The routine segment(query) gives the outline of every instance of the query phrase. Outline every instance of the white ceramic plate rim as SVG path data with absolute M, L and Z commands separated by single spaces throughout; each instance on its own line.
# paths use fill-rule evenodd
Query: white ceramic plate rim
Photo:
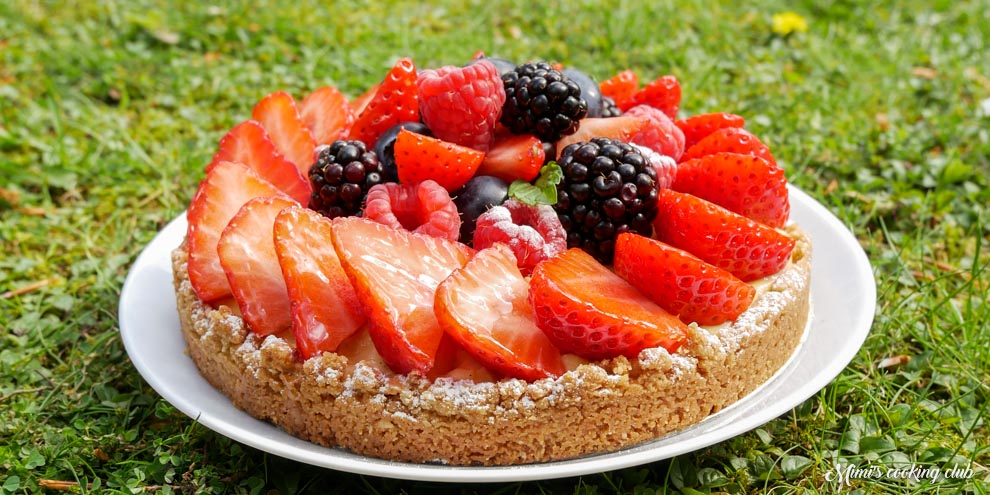
M 119 310 L 121 336 L 130 359 L 147 382 L 173 406 L 210 429 L 242 443 L 279 456 L 310 464 L 353 473 L 401 479 L 452 482 L 505 482 L 557 478 L 609 471 L 643 464 L 694 451 L 752 430 L 783 414 L 821 390 L 842 371 L 860 349 L 872 325 L 876 303 L 876 289 L 871 265 L 855 237 L 836 217 L 807 194 L 791 186 L 792 219 L 811 235 L 813 245 L 812 284 L 814 315 L 807 330 L 804 343 L 781 370 L 760 389 L 703 422 L 662 438 L 623 450 L 562 461 L 514 466 L 470 467 L 394 462 L 357 455 L 342 449 L 322 447 L 291 436 L 267 422 L 257 420 L 237 408 L 204 380 L 187 354 L 179 326 L 172 283 L 170 254 L 181 242 L 186 230 L 185 214 L 180 215 L 159 232 L 134 263 L 123 285 Z

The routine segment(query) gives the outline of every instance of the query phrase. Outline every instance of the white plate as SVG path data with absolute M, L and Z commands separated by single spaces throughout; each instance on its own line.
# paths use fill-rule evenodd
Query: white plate
M 132 362 L 149 384 L 173 406 L 212 430 L 257 449 L 305 463 L 353 473 L 403 479 L 455 482 L 501 482 L 558 478 L 608 471 L 652 462 L 703 448 L 749 431 L 789 411 L 827 385 L 850 362 L 866 338 L 874 317 L 876 288 L 870 264 L 855 237 L 831 213 L 805 193 L 791 187 L 792 218 L 811 235 L 813 246 L 812 285 L 814 316 L 801 347 L 780 372 L 763 387 L 705 421 L 671 435 L 624 450 L 563 461 L 505 467 L 460 467 L 392 462 L 357 455 L 341 449 L 325 448 L 293 437 L 273 425 L 255 419 L 234 407 L 231 402 L 203 379 L 185 351 L 185 344 L 181 335 L 172 283 L 170 252 L 180 244 L 187 228 L 184 214 L 168 224 L 143 251 L 130 270 L 122 290 L 119 314 L 122 339 Z

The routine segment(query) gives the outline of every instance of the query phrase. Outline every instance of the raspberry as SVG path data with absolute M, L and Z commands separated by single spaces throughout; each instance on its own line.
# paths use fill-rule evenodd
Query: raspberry
M 667 189 L 672 187 L 676 177 L 678 166 L 677 162 L 671 157 L 657 152 L 645 146 L 634 144 L 632 145 L 643 154 L 655 169 L 657 174 L 657 185 L 659 189 Z
M 498 243 L 507 244 L 515 254 L 520 271 L 528 276 L 541 261 L 548 259 L 565 250 L 567 246 L 567 236 L 553 208 L 547 205 L 531 206 L 514 199 L 510 199 L 500 206 L 495 206 L 478 217 L 474 237 L 474 247 L 480 250 Z
M 459 237 L 460 222 L 457 209 L 445 188 L 432 180 L 427 180 L 413 184 L 384 183 L 374 186 L 368 191 L 363 217 L 367 218 L 388 226 L 455 241 Z
M 465 67 L 446 67 L 423 70 L 419 73 L 417 81 L 420 111 L 423 121 L 438 139 L 487 152 L 494 137 L 495 125 L 499 118 L 505 99 L 505 93 L 498 68 L 490 61 L 480 60 Z
M 624 114 L 647 119 L 648 123 L 643 129 L 632 137 L 630 142 L 648 147 L 653 150 L 678 160 L 684 152 L 685 146 L 685 138 L 683 132 L 662 110 L 642 104 L 631 108 Z

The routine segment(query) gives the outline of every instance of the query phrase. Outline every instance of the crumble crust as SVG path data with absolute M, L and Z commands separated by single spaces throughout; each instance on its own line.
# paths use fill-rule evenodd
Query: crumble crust
M 737 401 L 766 381 L 787 361 L 802 340 L 810 312 L 811 245 L 807 235 L 792 225 L 786 231 L 798 241 L 789 264 L 781 272 L 761 281 L 756 299 L 736 321 L 713 327 L 690 326 L 690 342 L 673 354 L 659 348 L 643 350 L 635 361 L 622 357 L 577 366 L 559 377 L 529 383 L 514 378 L 486 384 L 445 378 L 432 382 L 415 373 L 403 377 L 365 362 L 350 363 L 343 357 L 329 352 L 299 363 L 290 344 L 278 336 L 258 337 L 248 331 L 242 319 L 224 305 L 215 309 L 199 300 L 188 281 L 185 244 L 172 252 L 173 274 L 181 326 L 190 355 L 204 377 L 241 409 L 256 418 L 272 422 L 293 435 L 324 446 L 345 448 L 359 454 L 398 461 L 460 465 L 506 465 L 544 462 L 619 449 L 652 440 L 695 423 Z

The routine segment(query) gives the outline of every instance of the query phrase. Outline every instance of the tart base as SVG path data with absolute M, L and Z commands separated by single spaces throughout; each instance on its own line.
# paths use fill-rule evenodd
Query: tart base
M 690 326 L 691 341 L 672 355 L 661 348 L 643 350 L 635 361 L 622 357 L 578 366 L 557 378 L 528 383 L 514 378 L 488 384 L 441 379 L 432 382 L 417 374 L 399 376 L 363 362 L 349 364 L 344 357 L 329 352 L 300 363 L 288 342 L 276 336 L 260 338 L 248 331 L 242 319 L 224 305 L 215 309 L 199 300 L 188 281 L 185 244 L 172 253 L 173 275 L 182 332 L 190 355 L 203 376 L 238 407 L 254 417 L 274 423 L 292 435 L 324 446 L 345 448 L 362 455 L 398 461 L 458 465 L 509 465 L 553 461 L 624 448 L 657 438 L 693 424 L 739 400 L 765 382 L 785 364 L 801 341 L 810 316 L 811 243 L 804 233 L 793 226 L 787 232 L 798 241 L 787 268 L 765 280 L 750 308 L 733 322 L 715 327 Z

